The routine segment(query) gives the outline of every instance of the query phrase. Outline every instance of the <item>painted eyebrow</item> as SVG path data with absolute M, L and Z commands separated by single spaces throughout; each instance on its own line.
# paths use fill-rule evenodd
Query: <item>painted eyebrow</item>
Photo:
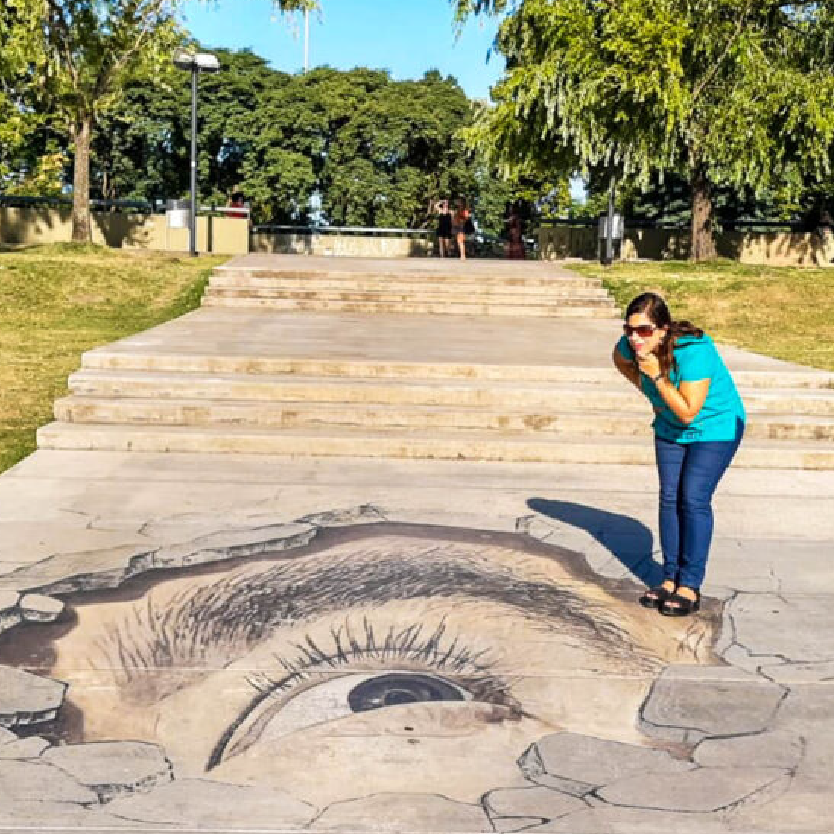
M 492 569 L 467 554 L 450 553 L 444 548 L 428 548 L 417 556 L 398 557 L 387 548 L 379 548 L 370 560 L 324 554 L 280 563 L 253 574 L 248 567 L 245 573 L 224 577 L 212 585 L 183 592 L 159 610 L 137 609 L 137 622 L 122 635 L 110 633 L 109 638 L 131 636 L 137 655 L 121 659 L 140 667 L 169 665 L 186 657 L 197 660 L 206 649 L 224 646 L 249 649 L 283 626 L 358 607 L 371 608 L 397 600 L 464 598 L 507 606 L 542 625 L 588 645 L 610 657 L 651 665 L 647 651 L 636 645 L 627 631 L 615 622 L 604 605 L 590 601 L 571 588 L 547 582 L 521 579 L 508 570 Z M 127 650 L 126 642 L 119 640 L 122 652 Z M 135 639 L 143 633 L 142 645 Z

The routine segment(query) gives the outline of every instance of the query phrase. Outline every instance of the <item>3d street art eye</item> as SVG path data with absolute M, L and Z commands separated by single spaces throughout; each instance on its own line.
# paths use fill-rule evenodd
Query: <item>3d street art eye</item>
M 744 712 L 711 709 L 723 667 L 711 650 L 721 621 L 719 603 L 710 603 L 701 619 L 667 621 L 635 605 L 632 582 L 600 578 L 587 568 L 581 555 L 523 535 L 390 523 L 363 507 L 352 524 L 328 524 L 328 515 L 290 525 L 282 547 L 257 546 L 257 534 L 224 546 L 210 539 L 132 561 L 122 577 L 63 576 L 29 597 L 48 608 L 59 593 L 65 607 L 58 617 L 22 614 L 25 596 L 6 606 L 6 631 L 0 638 L 0 784 L 14 800 L 2 814 L 46 814 L 50 803 L 70 803 L 82 819 L 177 824 L 224 821 L 289 827 L 436 830 L 518 830 L 581 814 L 598 819 L 610 807 L 664 808 L 664 796 L 691 797 L 688 812 L 714 816 L 774 789 L 790 770 L 783 757 L 776 765 L 732 769 L 698 763 L 696 750 L 711 739 L 764 733 L 783 695 L 779 686 L 734 671 L 724 684 L 743 696 Z M 25 786 L 46 775 L 37 797 Z M 709 687 L 698 674 L 712 668 Z

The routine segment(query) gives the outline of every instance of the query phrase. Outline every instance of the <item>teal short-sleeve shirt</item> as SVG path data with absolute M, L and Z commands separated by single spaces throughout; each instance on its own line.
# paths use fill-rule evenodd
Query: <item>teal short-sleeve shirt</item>
M 669 376 L 671 382 L 676 386 L 683 382 L 694 382 L 709 378 L 710 384 L 704 405 L 691 423 L 687 425 L 681 422 L 664 402 L 657 388 L 647 376 L 640 374 L 641 390 L 658 412 L 653 424 L 656 435 L 664 439 L 681 443 L 689 443 L 697 441 L 731 441 L 736 439 L 739 422 L 744 423 L 746 419 L 744 406 L 731 375 L 710 337 L 705 334 L 701 337 L 685 336 L 677 338 L 674 350 L 674 364 Z M 622 356 L 630 361 L 634 360 L 634 353 L 626 337 L 622 336 L 617 344 L 617 349 Z

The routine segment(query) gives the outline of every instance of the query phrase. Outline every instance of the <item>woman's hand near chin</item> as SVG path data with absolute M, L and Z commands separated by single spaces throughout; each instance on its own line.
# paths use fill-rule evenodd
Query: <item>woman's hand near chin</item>
M 652 352 L 642 354 L 636 353 L 639 371 L 654 380 L 661 372 L 660 363 L 658 357 Z

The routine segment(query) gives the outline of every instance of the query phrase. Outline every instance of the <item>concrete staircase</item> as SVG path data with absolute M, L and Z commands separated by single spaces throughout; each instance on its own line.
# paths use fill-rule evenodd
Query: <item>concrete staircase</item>
M 650 415 L 642 398 L 611 371 L 533 366 L 469 366 L 467 378 L 442 365 L 286 360 L 281 374 L 276 359 L 260 362 L 257 357 L 240 357 L 217 374 L 213 358 L 111 354 L 102 349 L 85 354 L 83 368 L 69 378 L 71 395 L 55 403 L 56 422 L 39 430 L 41 448 L 251 453 L 594 463 L 652 463 Z M 740 372 L 736 376 L 752 418 L 738 463 L 748 467 L 834 468 L 834 392 L 818 374 L 796 375 L 789 381 L 765 372 Z
M 433 315 L 595 318 L 609 318 L 619 313 L 600 281 L 557 271 L 549 275 L 531 270 L 526 274 L 518 270 L 502 274 L 467 271 L 457 260 L 427 261 L 434 268 L 412 269 L 406 274 L 383 268 L 363 268 L 360 263 L 352 269 L 336 266 L 317 270 L 297 269 L 293 270 L 229 266 L 216 269 L 204 294 L 203 305 L 213 307 L 255 308 L 279 311 L 426 314 Z
M 495 267 L 481 262 L 463 269 L 436 262 L 407 266 L 404 274 L 383 263 L 330 262 L 298 269 L 315 259 L 282 259 L 282 268 L 229 266 L 215 271 L 202 309 L 153 330 L 84 354 L 82 368 L 69 378 L 70 395 L 55 403 L 56 421 L 37 433 L 40 448 L 522 461 L 653 464 L 649 404 L 610 367 L 610 350 L 620 328 L 615 307 L 598 283 L 535 264 Z M 751 418 L 737 466 L 834 470 L 834 375 L 736 351 L 730 364 Z M 453 318 L 463 308 L 468 317 Z

